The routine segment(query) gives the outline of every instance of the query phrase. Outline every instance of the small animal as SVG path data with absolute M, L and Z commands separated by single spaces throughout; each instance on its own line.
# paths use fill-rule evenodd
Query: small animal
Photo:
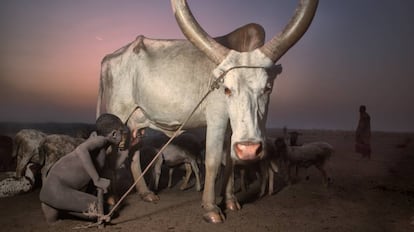
M 311 166 L 315 166 L 321 173 L 324 179 L 324 183 L 328 186 L 330 184 L 331 180 L 327 173 L 325 169 L 325 165 L 334 152 L 334 148 L 329 143 L 323 142 L 316 142 L 306 143 L 300 146 L 287 146 L 284 140 L 278 137 L 275 142 L 276 151 L 281 158 L 287 168 L 287 178 L 289 183 L 293 182 L 292 181 L 291 174 L 291 167 L 295 167 L 296 171 L 295 174 L 298 175 L 298 168 L 307 168 Z

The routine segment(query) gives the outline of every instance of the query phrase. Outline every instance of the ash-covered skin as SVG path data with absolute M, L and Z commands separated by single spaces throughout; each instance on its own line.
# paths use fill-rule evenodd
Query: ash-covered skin
M 110 184 L 110 180 L 102 177 L 101 173 L 104 167 L 108 149 L 117 150 L 122 138 L 122 134 L 125 127 L 118 117 L 110 114 L 103 114 L 96 121 L 97 133 L 92 133 L 90 137 L 78 146 L 74 150 L 57 161 L 50 170 L 42 186 L 39 197 L 41 202 L 42 210 L 48 223 L 54 223 L 60 218 L 61 214 L 67 214 L 79 217 L 84 219 L 95 220 L 104 215 L 94 215 L 88 214 L 91 205 L 97 204 L 97 196 L 84 191 L 85 188 L 91 180 L 96 187 L 103 190 L 106 193 Z

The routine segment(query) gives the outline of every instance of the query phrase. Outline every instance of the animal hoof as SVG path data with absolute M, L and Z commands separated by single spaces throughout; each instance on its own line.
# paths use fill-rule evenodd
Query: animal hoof
M 159 201 L 160 200 L 159 196 L 155 194 L 152 192 L 146 192 L 148 193 L 141 194 L 142 201 L 143 200 L 147 202 L 150 202 L 155 203 Z
M 231 200 L 227 200 L 226 203 L 226 209 L 228 209 L 232 211 L 236 211 L 241 209 L 241 206 L 240 205 L 236 200 L 232 199 Z
M 205 213 L 203 216 L 203 218 L 206 222 L 215 224 L 222 223 L 223 223 L 225 219 L 224 215 L 220 212 L 217 212 L 212 211 Z

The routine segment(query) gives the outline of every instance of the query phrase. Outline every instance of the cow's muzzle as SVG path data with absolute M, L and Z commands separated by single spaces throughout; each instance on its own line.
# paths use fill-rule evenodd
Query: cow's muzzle
M 252 142 L 248 141 L 246 142 L 241 142 L 235 143 L 234 148 L 235 152 L 237 156 L 240 160 L 255 160 L 259 158 L 260 158 L 260 154 L 262 153 L 262 144 L 259 142 Z

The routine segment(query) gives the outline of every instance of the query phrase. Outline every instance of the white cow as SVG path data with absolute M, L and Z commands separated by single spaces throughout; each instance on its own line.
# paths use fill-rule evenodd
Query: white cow
M 216 203 L 215 188 L 215 179 L 222 159 L 223 141 L 228 128 L 231 128 L 231 145 L 230 154 L 232 159 L 250 161 L 263 158 L 266 138 L 265 129 L 269 100 L 275 78 L 281 71 L 281 66 L 275 64 L 302 36 L 308 28 L 316 11 L 318 0 L 300 0 L 295 14 L 282 32 L 264 44 L 264 31 L 261 26 L 254 24 L 247 25 L 226 36 L 213 39 L 202 29 L 193 16 L 185 0 L 172 0 L 173 10 L 178 23 L 188 40 L 168 40 L 150 39 L 140 36 L 134 41 L 104 58 L 102 64 L 97 116 L 100 115 L 101 103 L 105 102 L 106 111 L 116 115 L 127 124 L 135 137 L 141 128 L 152 128 L 170 135 L 182 125 L 187 117 L 202 99 L 203 101 L 182 129 L 187 129 L 207 126 L 205 167 L 206 171 L 205 184 L 202 200 L 202 205 L 205 211 L 204 219 L 209 222 L 216 223 L 224 221 L 224 216 Z M 240 206 L 230 186 L 224 196 L 227 209 L 239 210 Z M 157 196 L 150 192 L 143 182 L 137 184 L 138 192 L 149 201 L 158 200 Z M 141 175 L 138 152 L 133 157 L 132 168 L 134 179 Z M 229 178 L 228 185 L 234 184 Z

